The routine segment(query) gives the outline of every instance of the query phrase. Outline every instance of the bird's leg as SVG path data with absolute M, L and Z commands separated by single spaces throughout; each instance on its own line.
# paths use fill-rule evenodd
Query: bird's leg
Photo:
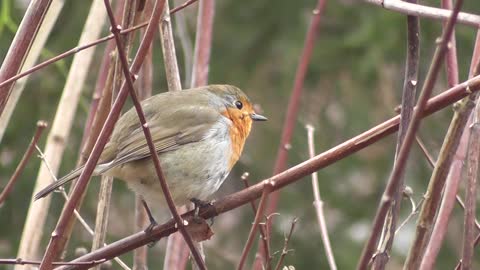
M 146 233 L 150 233 L 157 224 L 158 224 L 154 218 L 149 207 L 148 206 L 145 200 L 142 198 L 141 200 L 144 207 L 148 216 L 150 223 L 146 229 L 143 231 Z
M 212 205 L 211 202 L 207 201 L 205 201 L 195 198 L 191 198 L 190 200 L 194 205 L 194 215 L 193 220 L 196 221 L 197 221 L 202 218 L 199 215 L 200 208 L 205 207 Z M 210 220 L 211 222 L 210 226 L 213 225 L 213 216 Z

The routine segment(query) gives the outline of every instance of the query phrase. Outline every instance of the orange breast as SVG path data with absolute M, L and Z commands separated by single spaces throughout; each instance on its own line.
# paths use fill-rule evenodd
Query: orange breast
M 234 109 L 229 108 L 222 114 L 231 120 L 232 124 L 229 131 L 231 142 L 232 155 L 230 156 L 229 163 L 229 171 L 239 159 L 243 150 L 246 139 L 250 133 L 252 121 L 250 117 L 242 114 L 240 110 Z

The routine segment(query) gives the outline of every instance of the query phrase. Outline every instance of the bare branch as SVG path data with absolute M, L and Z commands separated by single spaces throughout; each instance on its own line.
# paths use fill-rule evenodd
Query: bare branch
M 316 41 L 319 33 L 320 24 L 327 0 L 318 0 L 315 8 L 312 12 L 310 24 L 307 31 L 301 56 L 300 57 L 295 76 L 293 88 L 290 96 L 285 119 L 282 130 L 281 140 L 277 151 L 277 155 L 273 171 L 273 175 L 277 174 L 285 170 L 288 153 L 288 144 L 289 146 L 297 118 L 298 110 L 308 67 L 310 62 L 314 47 Z M 274 192 L 270 197 L 270 199 L 268 203 L 267 214 L 276 212 L 276 210 L 280 194 L 278 192 Z M 267 259 L 266 254 L 263 254 L 264 249 L 261 242 L 258 249 L 256 259 Z M 254 270 L 261 270 L 257 266 Z M 261 265 L 261 263 L 256 263 L 255 266 Z
M 282 249 L 281 255 L 277 264 L 275 268 L 275 270 L 280 270 L 280 268 L 285 258 L 289 251 L 288 249 L 288 245 L 294 230 L 296 224 L 298 219 L 296 218 L 295 217 L 292 221 L 290 229 L 288 236 L 285 237 L 284 241 L 284 245 Z M 336 265 L 335 268 L 333 268 L 330 264 L 330 269 L 334 269 L 336 269 Z
M 326 221 L 323 209 L 323 201 L 320 196 L 320 192 L 318 182 L 318 175 L 315 171 L 312 175 L 312 188 L 314 196 L 314 200 L 313 204 L 316 210 L 317 222 L 318 222 L 323 244 L 328 262 L 330 269 L 335 270 L 337 269 L 329 237 L 327 228 Z M 311 124 L 306 126 L 307 131 L 309 154 L 309 158 L 313 158 L 315 156 L 314 133 L 314 128 Z M 276 265 L 279 267 L 280 263 Z
M 252 247 L 255 236 L 261 219 L 265 210 L 266 204 L 268 200 L 268 195 L 274 187 L 274 183 L 266 179 L 263 183 L 263 189 L 262 194 L 256 214 L 252 225 L 245 245 L 243 249 L 239 263 L 236 269 L 240 270 L 244 267 L 248 253 Z
M 117 120 L 118 120 L 121 109 L 128 95 L 128 88 L 125 83 L 121 89 L 102 130 L 89 158 L 86 163 L 85 167 L 81 174 L 69 200 L 66 205 L 58 222 L 47 249 L 40 267 L 42 270 L 50 268 L 53 259 L 60 251 L 58 248 L 59 238 L 63 237 L 68 220 L 72 217 L 73 211 L 77 205 L 80 198 L 84 192 L 92 173 Z M 153 13 L 146 31 L 131 67 L 131 71 L 134 75 L 139 71 L 144 58 L 148 51 L 157 24 L 163 9 L 164 0 L 158 0 L 155 5 Z
M 154 165 L 163 192 L 170 211 L 173 215 L 177 225 L 191 251 L 192 254 L 196 262 L 200 269 L 206 269 L 206 267 L 201 256 L 195 246 L 192 238 L 185 228 L 185 224 L 178 213 L 174 204 L 173 199 L 167 185 L 153 141 L 143 110 L 134 90 L 133 81 L 130 70 L 128 68 L 128 62 L 121 39 L 119 32 L 120 32 L 120 27 L 116 24 L 114 15 L 110 5 L 109 0 L 104 0 L 105 5 L 112 27 L 112 33 L 114 34 L 121 63 L 127 87 L 126 87 L 129 91 L 141 124 L 150 151 L 150 155 Z
M 35 149 L 35 146 L 40 138 L 44 129 L 47 127 L 47 122 L 43 121 L 38 121 L 36 125 L 36 130 L 32 139 L 28 147 L 16 169 L 12 176 L 9 180 L 5 187 L 0 194 L 0 207 L 2 207 L 3 203 L 12 190 L 20 175 L 23 171 Z
M 421 113 L 424 109 L 431 94 L 448 46 L 448 42 L 455 24 L 459 10 L 463 1 L 459 0 L 456 4 L 454 11 L 447 24 L 439 41 L 420 95 L 418 100 L 416 109 L 409 124 L 404 140 L 400 149 L 385 190 L 376 213 L 372 228 L 372 231 L 363 251 L 358 265 L 358 269 L 366 269 L 368 264 L 373 256 L 374 250 L 384 223 L 388 213 L 392 209 L 396 191 L 398 190 L 406 165 L 411 148 L 414 141 L 416 132 L 421 122 Z M 411 268 L 416 269 L 417 267 Z
M 422 5 L 414 4 L 399 0 L 363 0 L 364 2 L 375 5 L 380 6 L 388 10 L 390 10 L 408 15 L 416 16 L 434 19 L 439 20 L 447 20 L 450 16 L 452 14 L 451 10 L 430 7 Z M 464 24 L 476 28 L 480 25 L 480 16 L 473 14 L 459 12 L 458 17 L 458 23 Z

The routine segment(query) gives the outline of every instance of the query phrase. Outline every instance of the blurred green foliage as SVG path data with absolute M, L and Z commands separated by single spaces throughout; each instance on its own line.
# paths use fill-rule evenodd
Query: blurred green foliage
M 289 167 L 307 159 L 306 123 L 316 126 L 316 148 L 319 153 L 395 115 L 394 109 L 400 102 L 404 75 L 406 24 L 406 17 L 356 0 L 328 1 L 322 20 L 318 39 L 306 79 L 300 112 L 289 155 Z M 241 189 L 240 175 L 245 171 L 250 172 L 250 182 L 254 183 L 271 175 L 294 76 L 315 0 L 243 1 L 225 1 L 217 1 L 209 82 L 234 84 L 242 88 L 262 109 L 269 121 L 255 126 L 241 160 L 217 196 Z M 339 269 L 351 269 L 355 267 L 391 168 L 395 147 L 395 136 L 391 136 L 360 152 L 318 172 L 328 227 Z M 39 118 L 52 122 L 71 59 L 67 58 L 59 64 L 42 69 L 31 76 L 0 146 L 0 186 L 5 184 L 24 153 Z M 272 250 L 281 250 L 284 236 L 294 215 L 299 221 L 289 246 L 292 251 L 284 262 L 299 269 L 328 269 L 312 205 L 311 185 L 308 177 L 282 190 L 278 214 L 273 220 Z M 216 234 L 206 245 L 207 263 L 213 269 L 232 269 L 238 260 L 253 218 L 250 208 L 246 206 L 217 218 L 213 228 Z M 34 158 L 28 165 L 14 191 L 0 211 L 0 258 L 15 258 L 40 159 Z M 89 8 L 84 1 L 67 1 L 42 55 L 42 60 L 75 47 Z M 133 196 L 123 184 L 115 183 L 108 241 L 114 241 L 133 232 Z M 96 57 L 87 81 L 81 103 L 62 163 L 61 174 L 72 169 L 77 159 L 79 145 L 101 57 Z M 26 7 L 18 1 L 3 0 L 0 12 L 0 60 L 4 57 Z M 456 208 L 448 234 L 436 269 L 451 269 L 456 264 L 461 247 L 462 211 Z M 419 133 L 433 153 L 437 155 L 452 114 L 449 108 L 425 120 Z M 406 183 L 414 189 L 414 199 L 419 200 L 429 178 L 430 169 L 419 151 L 415 147 L 406 174 Z M 434 39 L 442 33 L 439 21 L 423 19 L 421 23 L 421 54 L 420 87 L 423 80 L 435 47 Z M 476 29 L 458 25 L 457 34 L 460 80 L 466 79 Z M 389 269 L 400 269 L 414 231 L 413 220 L 398 234 Z M 154 43 L 155 88 L 163 91 L 166 87 L 158 38 Z M 99 182 L 93 181 L 81 214 L 93 225 L 96 206 L 96 186 Z M 55 194 L 44 237 L 45 245 L 59 215 L 63 200 Z M 90 237 L 78 225 L 68 256 L 76 246 L 90 247 Z M 187 18 L 189 34 L 194 38 L 196 6 L 183 11 Z M 155 248 L 149 250 L 151 265 L 161 265 L 163 241 Z M 464 9 L 473 12 L 480 10 L 480 2 L 469 0 Z M 447 88 L 443 72 L 435 88 L 436 94 Z M 405 201 L 402 218 L 410 212 L 409 203 Z M 177 52 L 181 66 L 182 53 L 177 40 Z M 95 51 L 98 56 L 103 54 L 104 44 Z M 131 264 L 131 253 L 122 257 Z M 423 4 L 438 5 L 437 1 L 430 0 Z

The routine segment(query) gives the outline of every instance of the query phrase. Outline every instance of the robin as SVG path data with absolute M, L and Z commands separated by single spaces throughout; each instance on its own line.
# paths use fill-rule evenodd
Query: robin
M 190 201 L 199 202 L 207 199 L 218 190 L 241 155 L 245 141 L 250 132 L 253 121 L 266 121 L 266 117 L 256 114 L 249 99 L 239 88 L 229 85 L 209 85 L 203 87 L 179 91 L 167 92 L 150 97 L 141 103 L 164 174 L 175 204 L 182 205 Z M 117 122 L 110 139 L 103 150 L 93 174 L 111 176 L 125 181 L 132 190 L 143 197 L 148 205 L 166 205 L 163 193 L 153 164 L 150 157 L 150 152 L 135 109 L 131 108 Z M 35 195 L 35 200 L 44 197 L 59 187 L 79 177 L 84 167 L 81 166 L 43 189 Z

